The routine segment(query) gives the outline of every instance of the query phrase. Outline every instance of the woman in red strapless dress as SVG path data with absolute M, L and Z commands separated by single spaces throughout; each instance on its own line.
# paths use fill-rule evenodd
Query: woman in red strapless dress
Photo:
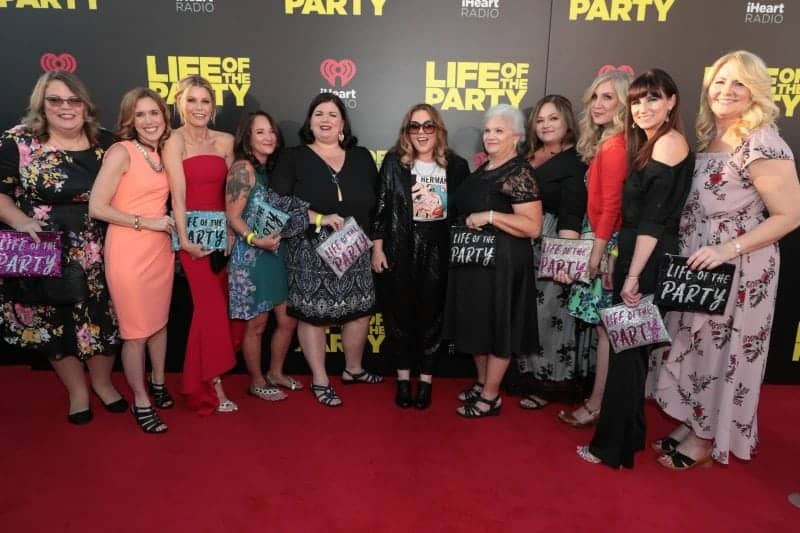
M 182 392 L 187 395 L 190 406 L 203 416 L 215 412 L 232 412 L 238 409 L 235 403 L 227 398 L 222 387 L 220 376 L 231 369 L 235 363 L 234 346 L 227 311 L 227 277 L 224 269 L 216 274 L 211 268 L 210 251 L 188 241 L 186 226 L 186 210 L 225 211 L 224 188 L 228 167 L 232 160 L 233 136 L 207 128 L 215 112 L 213 92 L 209 82 L 200 76 L 189 76 L 180 81 L 175 97 L 176 109 L 184 125 L 174 131 L 164 146 L 164 163 L 169 177 L 174 217 L 181 247 L 178 256 L 188 281 L 193 301 L 193 312 L 185 356 L 182 386 Z

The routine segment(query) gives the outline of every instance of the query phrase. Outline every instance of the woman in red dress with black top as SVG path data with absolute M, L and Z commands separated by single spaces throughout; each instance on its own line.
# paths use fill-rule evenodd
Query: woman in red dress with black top
M 179 259 L 188 281 L 193 301 L 193 312 L 184 362 L 182 392 L 188 396 L 190 406 L 200 414 L 237 411 L 238 406 L 227 398 L 222 387 L 220 376 L 236 364 L 227 310 L 227 277 L 224 270 L 216 273 L 211 269 L 210 251 L 188 241 L 186 225 L 186 210 L 225 211 L 224 189 L 228 168 L 233 158 L 233 136 L 227 133 L 210 130 L 207 126 L 215 114 L 213 91 L 208 81 L 199 76 L 190 76 L 181 80 L 175 96 L 175 107 L 184 125 L 174 131 L 165 144 L 163 159 L 169 178 L 175 222 L 180 244 Z

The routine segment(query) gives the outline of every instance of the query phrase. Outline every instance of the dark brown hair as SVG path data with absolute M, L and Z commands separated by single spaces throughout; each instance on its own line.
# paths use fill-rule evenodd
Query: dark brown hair
M 683 134 L 683 129 L 680 114 L 680 97 L 676 84 L 669 74 L 657 67 L 644 72 L 634 79 L 629 88 L 627 100 L 627 105 L 629 110 L 632 103 L 647 96 L 652 96 L 660 98 L 670 98 L 675 95 L 675 104 L 664 123 L 658 129 L 652 137 L 648 139 L 644 131 L 635 126 L 631 113 L 627 113 L 625 121 L 628 153 L 633 166 L 641 170 L 651 158 L 654 145 L 659 138 L 673 129 Z
M 531 112 L 528 123 L 530 146 L 529 150 L 525 157 L 528 159 L 534 158 L 534 152 L 543 146 L 542 141 L 536 136 L 535 129 L 536 120 L 543 106 L 549 103 L 554 105 L 564 121 L 567 129 L 564 137 L 561 142 L 562 146 L 567 145 L 574 145 L 577 141 L 577 123 L 571 102 L 566 97 L 555 94 L 545 96 L 538 101 Z
M 310 126 L 311 118 L 316 108 L 321 104 L 327 102 L 331 102 L 335 104 L 339 111 L 344 124 L 342 132 L 343 136 L 343 140 L 339 142 L 340 147 L 345 150 L 357 144 L 357 139 L 352 133 L 349 119 L 347 114 L 345 105 L 339 97 L 332 93 L 319 93 L 311 102 L 308 108 L 306 118 L 299 131 L 299 137 L 304 144 L 310 144 L 314 142 L 315 138 Z
M 256 169 L 262 164 L 254 155 L 251 148 L 252 130 L 252 125 L 257 116 L 261 116 L 266 118 L 276 135 L 276 143 L 274 152 L 268 155 L 265 165 L 266 170 L 271 170 L 274 166 L 279 152 L 283 145 L 283 138 L 275 120 L 267 113 L 261 110 L 248 113 L 241 118 L 236 131 L 234 145 L 234 156 L 236 160 L 248 160 Z

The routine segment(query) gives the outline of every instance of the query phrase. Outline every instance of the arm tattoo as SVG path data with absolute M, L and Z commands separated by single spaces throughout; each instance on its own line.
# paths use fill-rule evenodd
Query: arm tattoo
M 234 202 L 238 201 L 242 197 L 246 198 L 249 194 L 252 187 L 250 183 L 250 175 L 246 163 L 242 161 L 237 161 L 230 167 L 228 174 L 226 188 L 226 194 L 228 195 L 229 201 Z

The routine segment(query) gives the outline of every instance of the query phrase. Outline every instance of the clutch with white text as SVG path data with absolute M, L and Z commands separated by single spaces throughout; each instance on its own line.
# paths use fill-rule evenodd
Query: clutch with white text
M 588 265 L 594 241 L 585 239 L 568 239 L 552 237 L 541 237 L 541 255 L 538 273 L 538 279 L 553 278 L 555 274 L 562 271 L 568 274 L 570 278 L 583 283 L 590 283 Z
M 685 311 L 701 312 L 711 314 L 723 314 L 725 310 L 732 287 L 735 270 L 735 265 L 726 263 L 712 270 L 692 270 L 686 265 L 688 257 L 666 254 L 658 272 L 655 303 L 665 309 Z
M 37 233 L 40 242 L 36 243 L 28 233 L 4 230 L 0 234 L 0 277 L 62 277 L 62 264 L 61 260 L 62 250 L 62 232 L 46 231 Z
M 669 343 L 671 340 L 665 326 L 658 307 L 653 302 L 653 295 L 648 295 L 640 299 L 637 305 L 632 307 L 622 304 L 599 310 L 602 321 L 607 331 L 613 353 L 619 353 L 625 350 L 653 344 Z
M 186 229 L 188 238 L 190 242 L 201 245 L 206 250 L 217 250 L 224 251 L 227 246 L 227 219 L 224 211 L 201 211 L 187 211 Z M 172 236 L 172 247 L 174 251 L 179 251 L 180 245 L 176 231 Z
M 470 265 L 494 268 L 495 264 L 495 233 L 490 229 L 478 230 L 462 225 L 453 225 L 450 230 L 450 254 L 449 263 L 451 267 L 465 266 Z

